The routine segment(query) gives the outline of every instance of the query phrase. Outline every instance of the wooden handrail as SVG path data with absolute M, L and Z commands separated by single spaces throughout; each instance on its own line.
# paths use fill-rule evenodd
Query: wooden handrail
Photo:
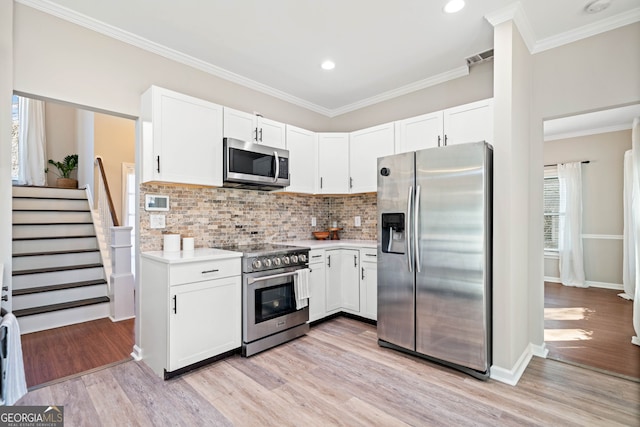
M 106 195 L 112 220 L 114 226 L 118 227 L 119 223 L 115 209 L 112 199 L 111 194 L 105 172 L 101 157 L 97 157 L 96 160 L 101 174 L 102 180 L 104 184 Z

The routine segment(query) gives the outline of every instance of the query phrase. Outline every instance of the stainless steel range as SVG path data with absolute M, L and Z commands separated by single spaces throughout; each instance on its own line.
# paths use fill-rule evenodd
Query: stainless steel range
M 236 246 L 233 250 L 243 252 L 242 263 L 243 280 L 242 291 L 242 319 L 242 355 L 247 357 L 305 334 L 309 331 L 309 306 L 297 309 L 296 301 L 295 282 L 299 270 L 308 268 L 309 248 L 304 247 L 264 244 Z

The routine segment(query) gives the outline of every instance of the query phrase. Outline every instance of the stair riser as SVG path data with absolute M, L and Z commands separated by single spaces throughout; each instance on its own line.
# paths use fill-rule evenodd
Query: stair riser
M 91 212 L 87 212 L 53 211 L 14 211 L 12 215 L 13 220 L 13 224 L 45 224 L 68 223 L 88 223 L 92 222 Z
M 12 246 L 14 255 L 54 251 L 80 250 L 91 249 L 97 249 L 98 247 L 97 239 L 94 237 L 89 238 L 80 238 L 32 240 L 18 241 L 14 241 Z
M 30 333 L 78 323 L 80 323 L 107 317 L 109 316 L 109 303 L 102 303 L 88 306 L 28 316 L 23 316 L 18 318 L 21 334 Z
M 23 187 L 17 186 L 13 188 L 13 197 L 32 197 L 39 198 L 37 197 L 50 198 L 61 198 L 86 199 L 86 191 L 79 189 L 67 189 L 51 188 L 29 187 Z
M 13 310 L 17 310 L 61 303 L 105 296 L 108 292 L 106 283 L 101 285 L 88 286 L 77 288 L 37 293 L 25 295 L 13 296 L 12 303 Z
M 35 287 L 77 282 L 101 279 L 105 279 L 104 270 L 101 266 L 97 268 L 92 268 L 64 271 L 13 276 L 12 281 L 13 289 L 25 289 Z
M 34 269 L 57 267 L 63 267 L 77 265 L 103 263 L 99 252 L 88 252 L 86 253 L 63 254 L 53 255 L 45 255 L 22 257 L 14 257 L 12 261 L 13 265 L 13 271 L 18 271 Z
M 93 224 L 74 224 L 72 225 L 30 225 L 28 226 L 14 225 L 12 229 L 13 231 L 13 238 L 54 237 L 64 237 L 95 235 Z
M 74 200 L 62 199 L 48 199 L 14 198 L 12 206 L 13 210 L 55 210 L 60 211 L 69 210 L 82 211 L 80 210 L 89 211 L 89 205 L 87 200 L 78 199 Z

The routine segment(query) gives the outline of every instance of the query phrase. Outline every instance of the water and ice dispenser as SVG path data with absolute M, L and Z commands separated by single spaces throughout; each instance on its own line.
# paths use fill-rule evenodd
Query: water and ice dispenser
M 383 213 L 382 216 L 382 243 L 381 241 L 382 252 L 389 253 L 404 254 L 406 245 L 405 244 L 406 235 L 405 228 L 405 213 Z

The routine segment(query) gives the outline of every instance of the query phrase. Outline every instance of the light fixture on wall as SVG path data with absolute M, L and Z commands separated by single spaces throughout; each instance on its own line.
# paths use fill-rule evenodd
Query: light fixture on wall
M 589 14 L 593 14 L 598 13 L 608 8 L 611 4 L 611 0 L 594 0 L 587 3 L 588 4 L 584 7 L 584 11 Z
M 335 67 L 335 63 L 332 61 L 330 60 L 326 60 L 322 62 L 321 67 L 324 70 L 333 70 Z
M 454 13 L 458 12 L 463 9 L 465 5 L 465 1 L 463 0 L 449 0 L 445 5 L 443 9 L 445 13 L 451 14 Z

